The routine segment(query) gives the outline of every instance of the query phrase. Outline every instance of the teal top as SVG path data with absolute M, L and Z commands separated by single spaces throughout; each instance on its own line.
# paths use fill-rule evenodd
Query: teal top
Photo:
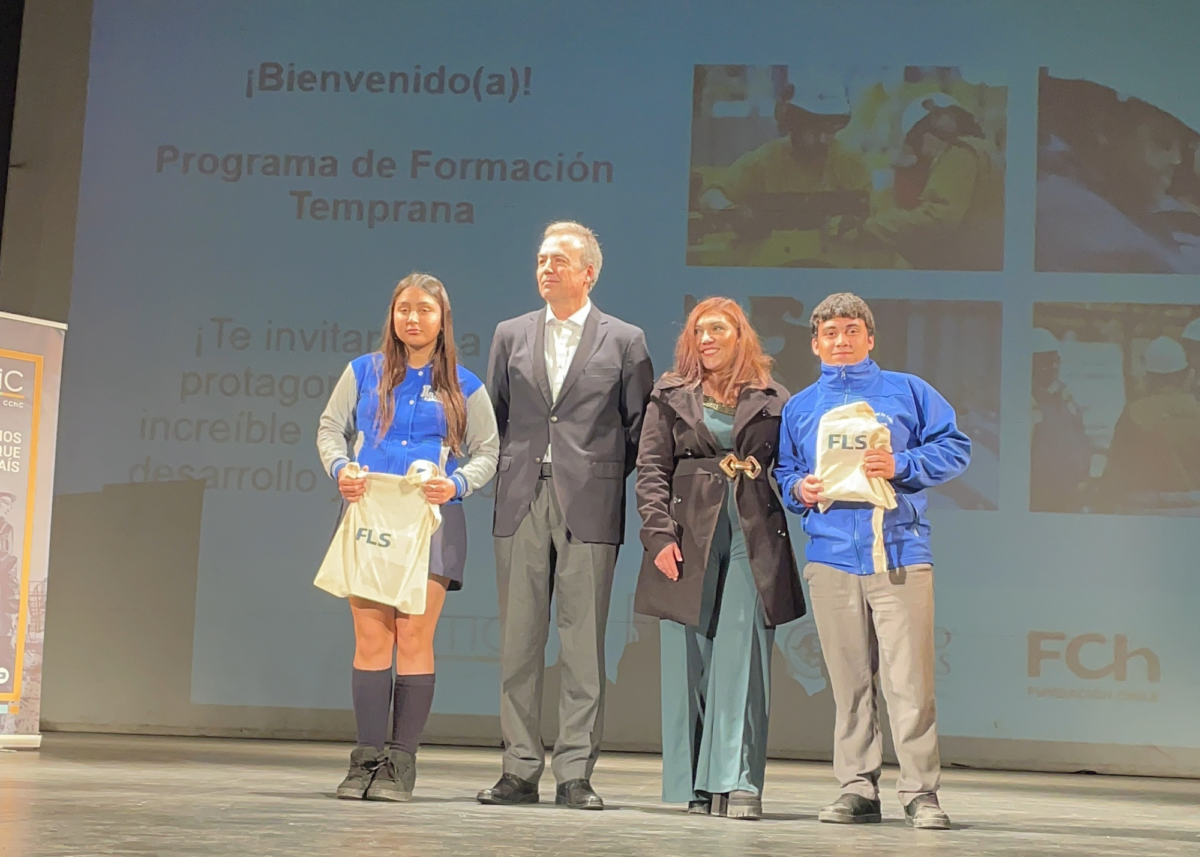
M 705 424 L 717 441 L 722 451 L 733 451 L 733 440 L 734 416 L 725 414 L 706 406 L 703 411 Z
M 703 415 L 705 424 L 714 437 L 723 452 L 729 452 L 733 450 L 733 435 L 735 416 L 722 413 L 706 406 L 703 410 Z M 727 512 L 733 532 L 740 533 L 741 529 L 740 518 L 737 510 L 736 501 L 733 489 L 734 483 L 730 479 L 727 494 Z

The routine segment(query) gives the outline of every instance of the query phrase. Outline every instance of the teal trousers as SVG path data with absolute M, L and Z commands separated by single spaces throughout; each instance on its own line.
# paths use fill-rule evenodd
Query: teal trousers
M 774 632 L 765 628 L 764 613 L 740 528 L 733 526 L 727 509 L 720 515 L 706 571 L 700 624 L 694 627 L 663 619 L 660 624 L 664 803 L 680 803 L 738 790 L 762 794 L 766 759 L 770 685 L 770 662 Z

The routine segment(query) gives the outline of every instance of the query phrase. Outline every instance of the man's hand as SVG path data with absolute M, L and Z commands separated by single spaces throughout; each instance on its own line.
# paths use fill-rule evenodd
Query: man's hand
M 366 493 L 366 476 L 368 468 L 364 466 L 359 469 L 360 475 L 356 477 L 349 474 L 349 466 L 343 466 L 338 475 L 337 483 L 339 492 L 346 501 L 352 503 L 357 501 Z
M 678 580 L 680 576 L 678 565 L 683 559 L 679 546 L 673 542 L 660 550 L 654 561 L 657 568 L 672 581 Z
M 435 477 L 422 484 L 426 500 L 433 505 L 442 505 L 453 499 L 457 493 L 457 486 L 451 479 L 443 477 Z
M 863 466 L 865 474 L 869 477 L 879 477 L 889 480 L 895 476 L 896 470 L 894 456 L 888 449 L 871 449 L 864 452 Z
M 809 474 L 799 483 L 795 486 L 794 490 L 800 500 L 805 506 L 814 507 L 824 498 L 822 494 L 823 488 L 823 482 L 813 474 Z

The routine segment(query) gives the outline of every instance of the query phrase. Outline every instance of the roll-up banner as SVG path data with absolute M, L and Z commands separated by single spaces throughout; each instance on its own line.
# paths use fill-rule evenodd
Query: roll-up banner
M 61 370 L 65 325 L 0 312 L 0 748 L 35 748 L 41 745 L 39 726 L 52 495 Z

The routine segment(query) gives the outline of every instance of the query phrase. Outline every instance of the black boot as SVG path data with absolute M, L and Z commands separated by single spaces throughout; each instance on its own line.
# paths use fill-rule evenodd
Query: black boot
M 363 799 L 380 767 L 387 759 L 375 746 L 358 746 L 352 752 L 348 774 L 337 788 L 336 797 L 342 799 Z
M 714 795 L 713 814 L 733 819 L 758 820 L 762 818 L 762 811 L 761 796 L 754 792 L 739 790 L 722 795 Z
M 712 814 L 713 800 L 711 797 L 707 799 L 701 799 L 699 798 L 689 801 L 687 810 L 688 814 L 707 815 Z

